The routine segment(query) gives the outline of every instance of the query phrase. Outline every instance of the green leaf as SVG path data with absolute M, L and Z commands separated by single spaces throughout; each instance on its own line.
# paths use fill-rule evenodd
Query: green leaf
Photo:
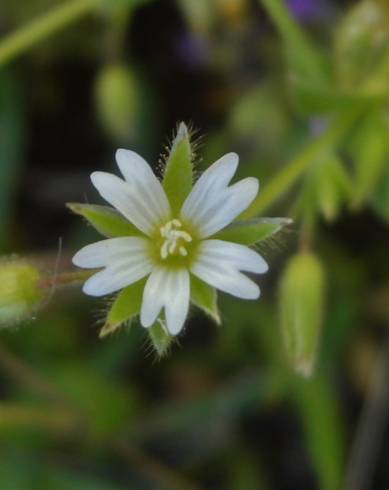
M 262 0 L 262 4 L 271 18 L 282 38 L 287 64 L 293 78 L 304 80 L 309 80 L 316 83 L 321 83 L 328 77 L 328 68 L 329 62 L 307 36 L 298 23 L 292 16 L 284 0 Z
M 352 192 L 352 184 L 350 178 L 344 168 L 342 162 L 336 154 L 331 152 L 324 155 L 307 171 L 297 205 L 297 213 L 309 219 L 314 219 L 318 213 L 322 214 L 328 221 L 334 220 L 338 215 L 343 204 L 350 199 Z
M 382 175 L 388 160 L 389 154 L 389 124 L 384 114 L 380 112 L 374 112 L 367 120 L 355 136 L 354 141 L 353 155 L 355 163 L 356 170 L 354 193 L 354 205 L 357 207 L 364 203 L 366 199 L 370 196 L 376 185 Z
M 170 347 L 174 339 L 168 332 L 164 322 L 160 318 L 150 327 L 148 331 L 151 342 L 158 355 L 160 358 L 164 356 L 168 353 Z
M 110 334 L 120 327 L 123 323 L 128 321 L 140 312 L 144 287 L 146 280 L 141 280 L 123 289 L 118 295 L 113 303 L 107 316 L 106 322 L 99 334 L 100 338 L 104 337 L 109 334 Z
M 182 121 L 179 126 L 177 134 L 173 142 L 166 165 L 163 181 L 163 186 L 167 195 L 174 215 L 178 214 L 186 198 L 189 194 L 192 188 L 193 178 L 193 173 L 192 152 L 189 133 L 185 124 Z
M 293 80 L 291 87 L 291 93 L 293 101 L 299 111 L 305 115 L 314 115 L 331 113 L 352 107 L 356 104 L 367 104 L 384 103 L 388 101 L 389 97 L 387 91 L 382 91 L 375 93 L 370 93 L 360 90 L 351 90 L 339 89 L 335 84 L 331 85 L 318 85 L 310 83 L 305 80 Z
M 191 278 L 191 301 L 199 308 L 212 317 L 212 318 L 219 326 L 221 323 L 221 321 L 218 309 L 217 302 L 217 293 L 216 289 L 192 275 Z
M 134 236 L 142 235 L 139 229 L 138 229 L 127 220 L 118 212 L 114 209 L 106 206 L 98 205 L 75 203 L 67 203 L 68 208 L 75 213 L 85 218 L 98 232 L 107 237 Z
M 223 230 L 217 233 L 213 238 L 250 246 L 269 238 L 279 231 L 285 226 L 291 224 L 292 220 L 288 218 L 258 218 L 250 220 L 234 222 Z

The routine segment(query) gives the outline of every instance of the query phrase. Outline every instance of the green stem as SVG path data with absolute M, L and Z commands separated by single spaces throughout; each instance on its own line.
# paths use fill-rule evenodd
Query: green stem
M 304 35 L 299 26 L 290 15 L 288 10 L 283 0 L 261 0 L 262 5 L 264 6 L 268 14 L 276 26 L 279 32 L 286 41 L 292 41 L 296 44 L 306 44 L 306 40 Z
M 284 0 L 259 0 L 272 20 L 283 39 L 285 48 L 288 53 L 295 53 L 294 58 L 301 59 L 310 77 L 318 77 L 318 82 L 322 81 L 322 60 L 316 48 L 310 41 L 302 30 L 297 22 L 293 18 L 287 8 Z
M 56 32 L 93 11 L 99 4 L 101 0 L 72 0 L 64 4 L 57 6 L 50 11 L 33 20 L 7 36 L 0 42 L 0 66 L 4 65 L 36 44 Z
M 279 199 L 284 196 L 285 192 L 299 179 L 310 165 L 323 153 L 334 147 L 351 127 L 361 113 L 361 107 L 358 106 L 338 116 L 325 132 L 309 145 L 271 180 L 250 206 L 240 217 L 242 219 L 248 219 L 253 217 L 267 209 Z

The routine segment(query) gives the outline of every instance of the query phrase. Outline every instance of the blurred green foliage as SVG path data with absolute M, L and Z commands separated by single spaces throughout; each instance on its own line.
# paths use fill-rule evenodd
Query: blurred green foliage
M 363 405 L 371 404 L 371 383 L 384 374 L 376 371 L 375 359 L 385 348 L 389 312 L 388 255 L 389 184 L 388 143 L 389 10 L 386 0 L 335 1 L 227 0 L 159 0 L 2 1 L 0 54 L 0 250 L 29 256 L 44 276 L 54 274 L 57 236 L 66 237 L 58 272 L 69 269 L 68 257 L 95 233 L 70 217 L 64 202 L 86 200 L 86 205 L 70 207 L 104 234 L 115 236 L 126 224 L 106 209 L 89 205 L 88 174 L 95 169 L 113 168 L 113 152 L 118 144 L 140 152 L 156 164 L 163 140 L 179 120 L 191 121 L 206 137 L 194 156 L 196 175 L 224 153 L 235 150 L 241 157 L 241 176 L 254 175 L 261 180 L 260 196 L 244 216 L 253 226 L 239 231 L 246 244 L 252 235 L 272 233 L 279 220 L 256 221 L 256 216 L 289 216 L 295 223 L 258 245 L 271 267 L 261 284 L 262 296 L 258 302 L 244 302 L 222 295 L 218 306 L 213 292 L 199 287 L 193 300 L 206 312 L 193 311 L 184 336 L 172 345 L 156 324 L 153 343 L 170 354 L 157 362 L 149 339 L 134 319 L 129 328 L 117 328 L 130 314 L 137 298 L 125 289 L 115 302 L 97 303 L 75 291 L 58 290 L 44 310 L 13 331 L 2 330 L 0 346 L 0 448 L 0 488 L 6 490 L 75 489 L 86 490 L 228 488 L 232 490 L 294 488 L 334 490 L 342 488 L 386 488 L 389 476 L 384 456 L 369 462 L 370 455 L 387 453 L 389 440 L 373 441 L 373 447 L 359 445 L 359 418 Z M 301 338 L 304 355 L 316 357 L 316 369 L 308 380 L 298 376 L 299 361 L 288 356 L 281 327 Z M 320 261 L 320 271 L 308 276 L 295 258 L 308 255 Z M 367 481 L 354 481 L 351 455 L 359 451 Z M 385 404 L 378 417 L 367 419 L 372 435 L 389 410 Z M 238 225 L 222 233 L 239 234 Z M 219 328 L 206 316 L 222 320 Z

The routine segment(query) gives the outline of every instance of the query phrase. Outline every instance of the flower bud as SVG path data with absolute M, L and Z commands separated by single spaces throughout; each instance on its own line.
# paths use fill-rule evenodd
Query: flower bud
M 45 297 L 45 291 L 39 287 L 39 281 L 41 277 L 39 270 L 33 265 L 23 261 L 15 259 L 8 262 L 4 261 L 0 263 L 0 327 L 5 327 L 30 317 L 41 304 Z
M 348 13 L 338 29 L 335 43 L 337 68 L 339 81 L 343 88 L 352 90 L 365 84 L 365 88 L 371 93 L 386 92 L 388 80 L 387 70 L 383 69 L 381 73 L 377 70 L 380 64 L 386 60 L 389 43 L 389 4 L 384 0 L 363 0 L 356 4 Z M 372 79 L 372 72 L 377 74 Z
M 287 356 L 295 371 L 302 375 L 307 377 L 311 375 L 313 370 L 319 341 L 322 319 L 325 283 L 324 272 L 321 264 L 317 257 L 310 253 L 301 253 L 292 257 L 285 270 L 280 285 L 280 309 L 282 330 Z
M 136 77 L 132 71 L 124 65 L 118 64 L 113 64 L 103 68 L 97 78 L 95 88 L 97 111 L 102 125 L 106 132 L 117 142 L 127 142 L 136 135 L 138 110 L 138 89 Z

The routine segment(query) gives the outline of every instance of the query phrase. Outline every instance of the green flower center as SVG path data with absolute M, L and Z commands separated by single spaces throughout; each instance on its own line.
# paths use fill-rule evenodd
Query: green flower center
M 181 221 L 177 219 L 173 219 L 160 227 L 160 234 L 162 239 L 162 243 L 160 247 L 160 255 L 163 260 L 165 260 L 170 256 L 179 256 L 186 257 L 188 254 L 187 246 L 192 240 L 192 236 L 188 232 L 183 230 Z

